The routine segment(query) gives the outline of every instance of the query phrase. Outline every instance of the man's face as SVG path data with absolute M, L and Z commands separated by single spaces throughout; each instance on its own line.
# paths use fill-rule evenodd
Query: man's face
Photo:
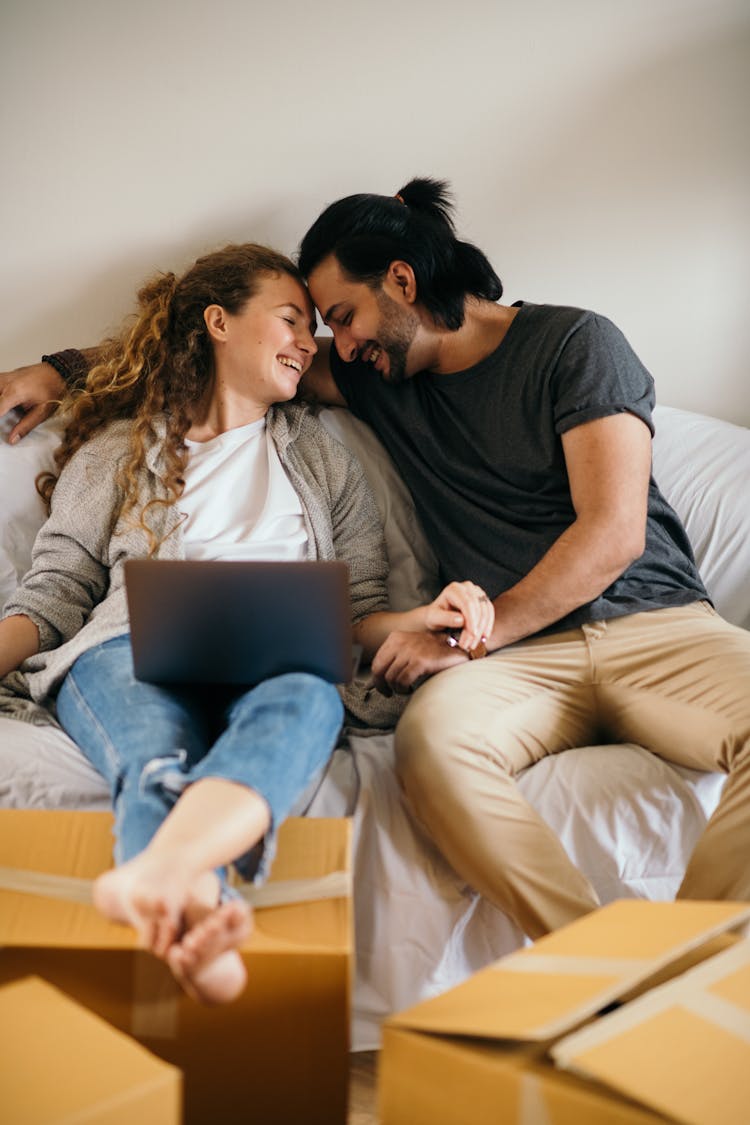
M 399 382 L 415 373 L 416 367 L 409 353 L 420 326 L 420 319 L 416 311 L 402 296 L 398 286 L 387 283 L 375 289 L 365 283 L 351 280 L 344 273 L 335 257 L 331 255 L 313 270 L 308 280 L 310 292 L 324 322 L 332 329 L 336 350 L 346 363 L 358 358 L 370 364 L 389 382 Z M 394 297 L 387 291 L 393 289 Z

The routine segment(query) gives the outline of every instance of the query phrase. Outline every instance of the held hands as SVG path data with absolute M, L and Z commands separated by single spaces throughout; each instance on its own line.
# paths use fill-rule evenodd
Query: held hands
M 17 407 L 23 411 L 23 415 L 10 432 L 8 441 L 13 445 L 54 412 L 57 402 L 64 392 L 64 383 L 57 371 L 49 364 L 40 362 L 5 373 L 0 373 L 0 417 Z
M 455 636 L 459 647 L 467 652 L 475 648 L 489 637 L 492 631 L 495 613 L 493 604 L 481 587 L 469 581 L 453 582 L 446 586 L 432 603 L 426 607 L 425 625 L 428 631 L 435 632 L 449 629 L 462 631 Z
M 372 663 L 371 670 L 376 687 L 385 695 L 410 692 L 425 677 L 465 661 L 471 652 L 484 644 L 494 625 L 494 606 L 483 590 L 471 582 L 453 582 L 444 588 L 435 600 L 424 608 L 424 632 L 393 631 L 378 649 Z M 444 631 L 449 629 L 454 631 L 450 638 Z

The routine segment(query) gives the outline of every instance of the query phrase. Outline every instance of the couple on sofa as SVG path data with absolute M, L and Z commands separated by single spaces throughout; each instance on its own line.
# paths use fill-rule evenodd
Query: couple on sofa
M 722 800 L 693 854 L 679 894 L 691 898 L 749 898 L 747 792 L 750 780 L 750 636 L 720 619 L 707 600 L 684 530 L 651 478 L 653 382 L 621 334 L 607 319 L 577 309 L 499 302 L 503 287 L 485 255 L 455 236 L 445 184 L 415 179 L 393 197 L 356 194 L 328 207 L 301 241 L 298 269 L 277 255 L 248 263 L 240 246 L 200 260 L 179 282 L 169 276 L 144 287 L 136 326 L 92 355 L 63 352 L 0 379 L 0 413 L 18 405 L 26 410 L 13 434 L 28 433 L 69 383 L 58 479 L 41 482 L 53 512 L 39 536 L 31 572 L 7 608 L 0 636 L 0 673 L 31 661 L 4 682 L 7 709 L 18 714 L 46 702 L 113 787 L 120 866 L 97 883 L 97 903 L 109 916 L 136 924 L 146 945 L 165 959 L 188 991 L 205 1000 L 230 999 L 245 983 L 237 948 L 248 930 L 249 918 L 214 870 L 266 843 L 294 797 L 332 749 L 342 719 L 339 697 L 319 681 L 262 684 L 232 700 L 222 714 L 132 680 L 120 562 L 129 554 L 188 554 L 197 512 L 223 513 L 198 491 L 195 468 L 209 453 L 213 494 L 228 495 L 232 459 L 248 494 L 210 534 L 220 545 L 269 533 L 275 521 L 279 557 L 344 557 L 351 566 L 353 617 L 381 695 L 343 701 L 369 726 L 391 722 L 414 687 L 395 734 L 399 773 L 412 811 L 460 875 L 535 938 L 597 907 L 596 895 L 548 828 L 518 795 L 514 775 L 547 754 L 594 741 L 632 740 L 677 764 L 729 773 Z M 294 397 L 301 379 L 302 396 L 347 406 L 375 429 L 409 486 L 446 586 L 434 603 L 405 615 L 385 612 L 384 562 L 372 501 L 357 468 L 302 406 L 275 407 Z M 334 343 L 313 338 L 314 312 L 302 276 Z M 285 498 L 274 512 L 265 504 L 274 475 Z M 209 720 L 223 732 L 214 740 L 204 732 Z

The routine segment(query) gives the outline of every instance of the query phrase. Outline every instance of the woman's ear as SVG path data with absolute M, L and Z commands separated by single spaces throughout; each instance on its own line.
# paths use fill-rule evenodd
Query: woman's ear
M 204 311 L 203 315 L 207 330 L 211 339 L 216 342 L 222 342 L 226 339 L 228 326 L 226 312 L 221 306 L 213 304 L 207 307 Z

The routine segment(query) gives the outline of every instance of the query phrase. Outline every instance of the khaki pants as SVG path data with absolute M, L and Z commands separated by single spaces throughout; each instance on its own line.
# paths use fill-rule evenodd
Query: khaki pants
M 475 889 L 512 917 L 533 939 L 595 908 L 598 903 L 591 885 L 571 863 L 556 836 L 520 795 L 514 780 L 517 773 L 546 756 L 577 746 L 634 741 L 666 760 L 696 769 L 725 771 L 729 776 L 719 805 L 696 846 L 678 894 L 684 898 L 750 900 L 750 633 L 725 622 L 704 602 L 687 606 L 640 613 L 518 643 L 483 659 L 446 670 L 425 683 L 411 699 L 396 731 L 397 768 L 411 809 L 457 872 Z M 601 745 L 602 771 L 606 770 L 607 745 Z

